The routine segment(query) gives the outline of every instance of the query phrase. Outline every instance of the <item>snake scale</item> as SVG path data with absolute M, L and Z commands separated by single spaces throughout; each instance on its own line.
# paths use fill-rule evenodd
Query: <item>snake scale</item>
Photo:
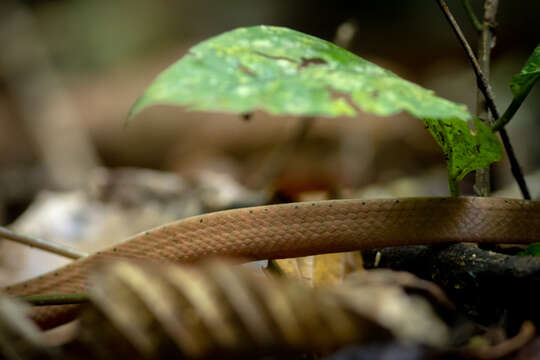
M 183 219 L 134 236 L 119 244 L 39 277 L 5 288 L 4 292 L 13 296 L 36 294 L 85 292 L 87 275 L 98 262 L 117 258 L 149 260 L 167 262 L 191 262 L 213 256 L 239 257 L 252 260 L 304 256 L 321 253 L 348 251 L 402 245 L 466 242 L 492 242 L 519 243 L 540 242 L 540 202 L 508 199 L 470 197 L 442 198 L 414 198 L 371 200 L 334 200 L 273 205 L 222 211 Z M 34 307 L 29 315 L 43 328 L 49 328 L 71 320 L 75 315 L 77 306 L 73 305 Z

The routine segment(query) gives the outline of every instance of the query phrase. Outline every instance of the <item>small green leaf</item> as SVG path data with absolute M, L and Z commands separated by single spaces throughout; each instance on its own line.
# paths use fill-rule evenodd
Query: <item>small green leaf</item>
M 520 252 L 516 255 L 521 256 L 536 256 L 536 257 L 540 256 L 540 243 L 532 243 L 523 251 Z
M 147 107 L 157 104 L 169 104 L 182 106 L 189 110 L 204 110 L 240 113 L 249 113 L 255 110 L 264 110 L 275 115 L 320 116 L 356 115 L 359 110 L 379 115 L 390 115 L 404 110 L 420 118 L 458 118 L 466 120 L 470 118 L 466 108 L 435 96 L 432 92 L 399 77 L 329 42 L 286 28 L 267 26 L 256 26 L 247 28 L 240 28 L 209 39 L 193 47 L 188 54 L 160 74 L 133 106 L 130 113 L 130 118 Z
M 519 74 L 513 76 L 510 85 L 511 90 L 513 94 L 513 100 L 507 109 L 503 114 L 496 122 L 493 127 L 494 130 L 499 130 L 505 126 L 513 117 L 533 87 L 536 82 L 540 77 L 540 44 L 539 44 L 528 59 L 526 63 Z
M 534 50 L 532 54 L 528 59 L 526 63 L 519 74 L 513 76 L 510 83 L 510 87 L 514 96 L 517 97 L 524 93 L 528 94 L 531 89 L 536 81 L 540 78 L 540 43 Z
M 462 180 L 466 174 L 477 169 L 485 167 L 491 163 L 500 160 L 502 156 L 502 151 L 500 143 L 496 135 L 492 132 L 490 128 L 477 118 L 473 118 L 476 133 L 474 133 L 470 130 L 467 123 L 457 119 L 444 120 L 432 119 L 423 119 L 424 123 L 443 150 L 447 163 L 449 183 L 452 195 L 456 196 L 459 194 L 457 182 Z

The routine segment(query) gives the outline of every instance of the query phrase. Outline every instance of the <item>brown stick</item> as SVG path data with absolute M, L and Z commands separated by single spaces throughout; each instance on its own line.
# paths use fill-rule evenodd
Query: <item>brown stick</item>
M 498 0 L 486 0 L 484 3 L 484 10 L 482 28 L 479 38 L 478 51 L 478 58 L 481 69 L 487 81 L 489 81 L 490 73 L 490 63 L 491 51 L 494 45 L 494 36 L 492 31 L 492 27 L 495 23 L 495 19 L 498 7 Z M 475 187 L 479 196 L 488 196 L 491 190 L 490 175 L 490 166 L 476 170 Z M 492 127 L 493 121 L 487 107 L 485 98 L 480 90 L 477 91 L 477 107 L 476 114 L 483 122 Z
M 82 258 L 87 256 L 88 254 L 69 247 L 62 244 L 55 243 L 48 241 L 24 235 L 18 234 L 4 227 L 0 226 L 0 238 L 8 239 L 29 246 L 37 248 L 66 257 L 73 259 L 77 259 Z

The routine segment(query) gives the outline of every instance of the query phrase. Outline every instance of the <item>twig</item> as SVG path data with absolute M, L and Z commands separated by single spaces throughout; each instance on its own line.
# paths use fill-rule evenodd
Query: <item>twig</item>
M 495 19 L 498 7 L 498 0 L 485 0 L 484 7 L 483 21 L 479 44 L 478 51 L 478 60 L 481 73 L 484 74 L 484 78 L 487 84 L 486 87 L 490 88 L 489 84 L 491 51 L 494 44 L 494 38 L 492 30 L 492 26 L 495 22 Z M 479 94 L 478 99 L 478 113 L 482 120 L 492 127 L 493 121 L 489 117 L 489 113 L 487 112 L 486 105 L 487 101 L 483 94 Z M 496 108 L 493 100 L 493 96 L 492 94 L 491 102 L 493 103 L 493 107 Z M 497 119 L 498 117 L 498 110 L 497 112 Z
M 40 239 L 18 234 L 4 227 L 0 226 L 0 238 L 3 238 L 15 241 L 25 245 L 37 248 L 66 257 L 74 259 L 84 258 L 89 255 L 85 253 L 61 244 L 56 243 Z
M 470 0 L 461 0 L 462 5 L 465 10 L 475 29 L 479 32 L 483 31 L 483 26 L 482 24 L 477 17 L 469 1 Z
M 497 121 L 500 116 L 497 108 L 494 102 L 494 98 L 489 83 L 486 78 L 481 69 L 478 61 L 474 53 L 466 39 L 461 29 L 454 18 L 445 1 L 443 0 L 437 0 L 440 7 L 465 51 L 471 63 L 477 79 L 478 88 L 484 96 L 486 101 L 486 104 L 492 115 L 494 120 Z M 505 129 L 501 129 L 499 132 L 510 163 L 512 173 L 519 187 L 523 197 L 526 199 L 531 199 L 529 191 L 521 170 L 521 168 L 514 152 L 508 136 Z
M 494 38 L 490 24 L 494 24 L 498 6 L 498 0 L 484 0 L 484 7 L 483 22 L 481 25 L 481 32 L 479 37 L 478 54 L 478 61 L 486 80 L 489 81 L 490 73 L 490 67 L 491 53 L 494 43 Z M 476 170 L 475 184 L 475 188 L 480 196 L 488 196 L 491 190 L 490 173 L 490 166 Z M 482 92 L 478 89 L 477 96 L 477 108 L 476 112 L 478 118 L 489 126 L 493 126 L 493 121 L 486 106 L 486 102 Z
M 29 303 L 34 306 L 66 305 L 73 304 L 79 304 L 88 302 L 89 298 L 87 294 L 83 293 L 74 293 L 70 294 L 57 294 L 35 295 L 29 295 L 16 298 L 25 302 Z
M 437 0 L 438 3 L 451 26 L 455 34 L 458 38 L 468 57 L 473 67 L 476 76 L 479 89 L 481 90 L 485 97 L 486 103 L 494 118 L 499 118 L 499 114 L 495 104 L 491 88 L 481 69 L 478 61 L 472 49 L 466 39 L 461 29 L 453 16 L 444 0 Z

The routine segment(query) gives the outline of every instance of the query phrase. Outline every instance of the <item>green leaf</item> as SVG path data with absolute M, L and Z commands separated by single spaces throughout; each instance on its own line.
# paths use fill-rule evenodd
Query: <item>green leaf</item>
M 499 130 L 505 126 L 513 117 L 533 87 L 536 82 L 540 77 L 540 44 L 539 44 L 528 59 L 526 63 L 519 74 L 513 76 L 510 85 L 511 90 L 513 94 L 513 100 L 507 109 L 503 114 L 496 122 L 493 127 L 494 130 Z
M 510 83 L 510 87 L 515 98 L 516 97 L 521 96 L 523 93 L 528 94 L 536 81 L 540 78 L 540 43 L 535 49 L 532 54 L 528 59 L 526 63 L 519 74 L 513 76 Z
M 130 117 L 155 104 L 169 104 L 182 106 L 189 110 L 204 110 L 229 112 L 243 114 L 258 110 L 264 110 L 274 115 L 325 116 L 331 117 L 356 114 L 361 111 L 379 115 L 390 115 L 403 110 L 424 120 L 447 156 L 452 194 L 457 195 L 457 183 L 467 173 L 500 159 L 501 149 L 498 140 L 485 125 L 478 122 L 476 136 L 470 132 L 466 121 L 470 116 L 465 107 L 435 96 L 433 92 L 410 82 L 329 42 L 287 28 L 264 26 L 237 29 L 209 39 L 193 47 L 187 55 L 161 73 L 134 105 L 131 110 Z
M 540 243 L 532 243 L 534 244 L 530 244 L 525 250 L 518 253 L 517 255 L 520 256 L 540 256 Z
M 470 118 L 466 108 L 435 96 L 432 92 L 399 77 L 329 42 L 286 28 L 267 26 L 257 26 L 246 28 L 240 28 L 209 39 L 191 48 L 188 54 L 164 71 L 151 85 L 132 107 L 130 118 L 151 105 L 162 104 L 180 105 L 190 110 L 204 110 L 240 113 L 249 113 L 255 110 L 264 110 L 275 115 L 328 116 L 356 115 L 359 110 L 379 115 L 390 115 L 404 110 L 420 118 Z
M 451 192 L 454 197 L 459 194 L 457 182 L 462 180 L 466 174 L 477 169 L 485 167 L 491 163 L 500 160 L 502 156 L 502 152 L 500 141 L 490 128 L 477 118 L 474 118 L 475 134 L 470 130 L 467 123 L 457 119 L 444 120 L 432 119 L 423 119 L 424 123 L 443 150 L 447 162 L 448 176 Z

